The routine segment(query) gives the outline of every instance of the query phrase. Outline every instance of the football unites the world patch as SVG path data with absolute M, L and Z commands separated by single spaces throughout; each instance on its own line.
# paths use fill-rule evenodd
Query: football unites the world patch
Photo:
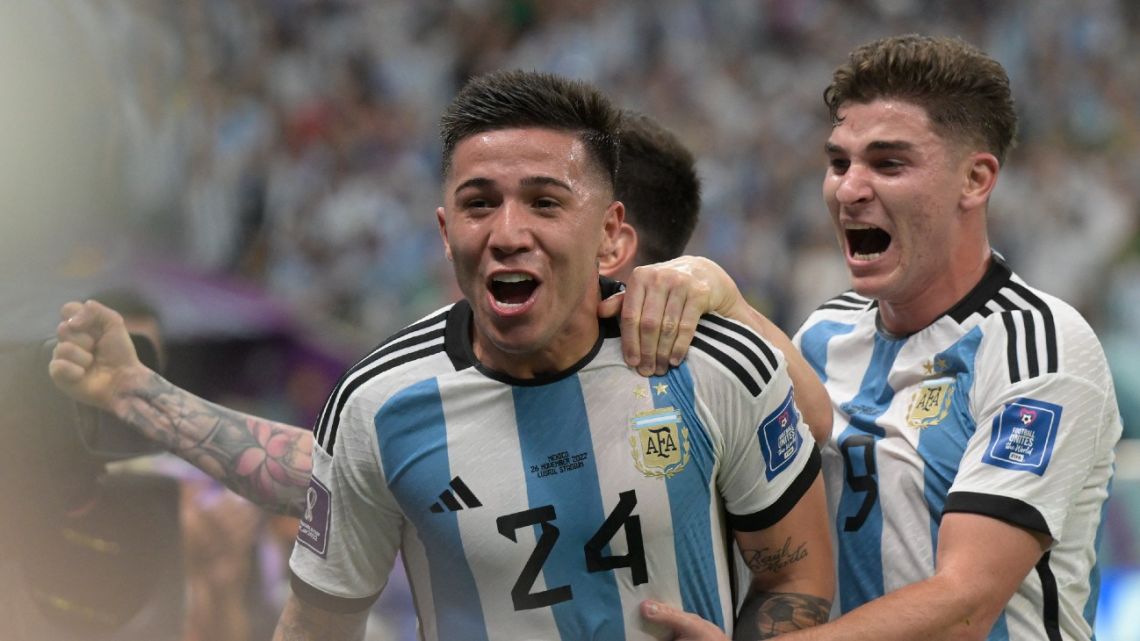
M 671 406 L 636 413 L 630 422 L 630 427 L 633 432 L 630 437 L 631 452 L 637 469 L 647 476 L 669 478 L 684 469 L 690 458 L 690 446 L 688 429 L 682 422 L 680 412 Z
M 799 419 L 793 400 L 793 395 L 791 390 L 779 408 L 758 426 L 758 436 L 766 465 L 765 469 L 766 479 L 771 480 L 776 476 L 794 460 L 803 442 L 803 438 L 798 429 Z
M 323 558 L 326 558 L 331 511 L 331 495 L 327 487 L 314 477 L 310 479 L 310 484 L 305 496 L 305 504 L 298 530 L 297 541 Z
M 983 462 L 1002 468 L 1031 472 L 1040 476 L 1045 472 L 1050 459 L 1062 413 L 1062 407 L 1052 403 L 1023 397 L 1007 404 L 1002 412 L 994 418 L 990 444 L 982 458 Z

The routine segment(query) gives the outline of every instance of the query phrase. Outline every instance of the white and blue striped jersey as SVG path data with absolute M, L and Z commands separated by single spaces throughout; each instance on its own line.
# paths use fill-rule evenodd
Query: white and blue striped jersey
M 313 478 L 291 563 L 294 591 L 302 599 L 326 609 L 348 611 L 367 608 L 384 586 L 398 549 L 407 569 L 423 637 L 430 640 L 589 639 L 662 639 L 668 631 L 647 627 L 636 609 L 643 599 L 656 598 L 698 614 L 732 632 L 733 614 L 727 539 L 731 530 L 754 531 L 777 522 L 792 508 L 820 471 L 820 456 L 794 405 L 784 357 L 744 326 L 713 315 L 702 320 L 686 363 L 662 376 L 642 377 L 623 363 L 616 323 L 604 322 L 595 348 L 569 371 L 535 380 L 517 380 L 483 368 L 471 352 L 471 308 L 463 301 L 411 325 L 349 370 L 330 397 L 315 430 Z
M 1121 425 L 1110 375 L 1100 344 L 1083 318 L 1070 305 L 1026 285 L 996 254 L 991 268 L 971 293 L 927 328 L 905 338 L 888 334 L 879 327 L 876 302 L 849 292 L 826 303 L 809 317 L 794 339 L 829 391 L 834 409 L 833 435 L 823 449 L 825 477 L 838 559 L 837 606 L 839 614 L 933 574 L 941 515 L 947 512 L 969 512 L 990 516 L 1051 537 L 1054 542 L 1002 612 L 987 639 L 1025 641 L 1091 639 L 1098 584 L 1096 548 Z

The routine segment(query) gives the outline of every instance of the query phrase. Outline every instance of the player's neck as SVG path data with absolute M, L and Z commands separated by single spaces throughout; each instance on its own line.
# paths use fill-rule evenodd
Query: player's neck
M 993 259 L 987 244 L 983 253 L 958 260 L 956 264 L 961 268 L 947 270 L 915 294 L 897 299 L 879 299 L 879 325 L 882 330 L 894 336 L 908 336 L 925 329 L 970 293 L 983 279 Z

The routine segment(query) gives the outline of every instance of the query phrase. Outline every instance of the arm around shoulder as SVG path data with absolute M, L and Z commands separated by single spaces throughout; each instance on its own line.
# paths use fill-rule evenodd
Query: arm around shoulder
M 664 373 L 667 365 L 678 365 L 687 353 L 701 316 L 711 311 L 746 325 L 783 353 L 795 390 L 796 402 L 817 443 L 825 443 L 830 437 L 833 419 L 829 396 L 822 382 L 785 333 L 766 317 L 748 304 L 732 279 L 717 263 L 704 257 L 684 256 L 664 263 L 639 267 L 635 269 L 628 285 L 621 308 L 623 352 L 627 363 L 644 375 Z

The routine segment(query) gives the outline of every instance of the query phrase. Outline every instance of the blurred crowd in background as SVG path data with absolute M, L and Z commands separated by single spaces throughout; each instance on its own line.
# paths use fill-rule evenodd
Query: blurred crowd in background
M 688 251 L 721 262 L 755 305 L 791 333 L 814 306 L 848 287 L 820 190 L 828 123 L 821 95 L 833 69 L 853 46 L 879 36 L 907 32 L 959 35 L 994 55 L 1009 70 L 1022 128 L 991 204 L 991 242 L 1029 282 L 1074 304 L 1098 328 L 1114 370 L 1127 436 L 1140 437 L 1140 146 L 1140 4 L 1127 0 L 1041 0 L 1018 2 L 903 0 L 631 0 L 53 0 L 28 11 L 32 24 L 67 23 L 71 49 L 91 56 L 96 73 L 70 98 L 99 100 L 105 116 L 86 124 L 79 139 L 56 140 L 65 159 L 91 134 L 107 148 L 101 167 L 116 191 L 103 212 L 72 211 L 65 231 L 51 230 L 70 253 L 52 263 L 68 274 L 147 270 L 139 285 L 157 299 L 172 341 L 172 377 L 196 391 L 298 424 L 310 421 L 339 368 L 395 330 L 457 297 L 432 214 L 440 199 L 438 116 L 465 79 L 481 71 L 516 67 L 550 71 L 594 82 L 622 105 L 657 117 L 694 151 L 703 185 L 702 219 Z M 1114 553 L 1119 564 L 1140 565 L 1140 552 L 1124 543 Z M 37 259 L 55 255 L 31 245 Z

